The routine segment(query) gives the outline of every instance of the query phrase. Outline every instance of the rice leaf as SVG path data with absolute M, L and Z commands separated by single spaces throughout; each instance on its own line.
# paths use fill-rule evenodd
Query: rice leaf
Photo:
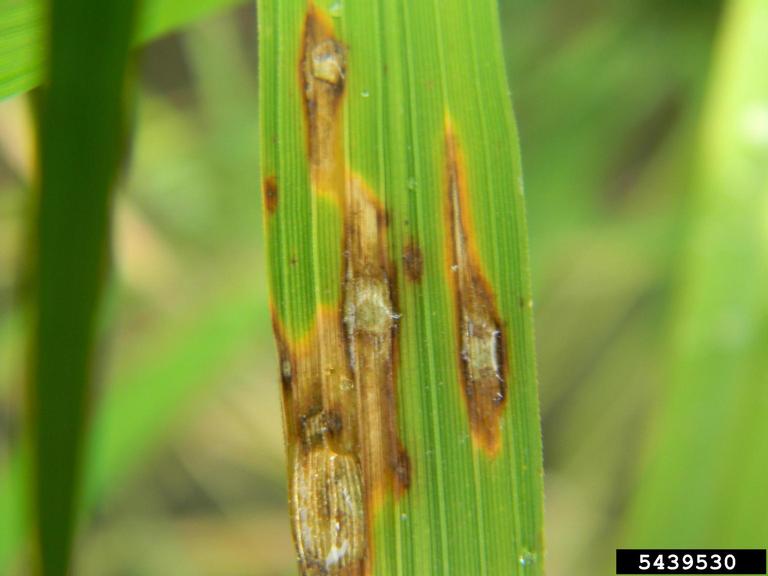
M 543 570 L 541 456 L 523 192 L 516 131 L 504 72 L 496 4 L 488 0 L 428 2 L 385 1 L 358 3 L 263 0 L 259 2 L 262 178 L 274 322 L 281 362 L 290 505 L 300 569 L 305 574 L 541 574 Z

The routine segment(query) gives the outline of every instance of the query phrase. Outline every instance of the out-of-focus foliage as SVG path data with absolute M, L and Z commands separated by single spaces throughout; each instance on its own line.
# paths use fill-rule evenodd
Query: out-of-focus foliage
M 510 84 L 520 131 L 528 210 L 544 432 L 548 574 L 576 576 L 610 572 L 613 550 L 645 468 L 661 438 L 653 422 L 674 421 L 676 415 L 655 416 L 671 392 L 675 333 L 688 321 L 679 304 L 686 301 L 690 233 L 702 215 L 699 161 L 702 103 L 706 91 L 732 77 L 719 57 L 716 76 L 710 76 L 722 5 L 716 1 L 506 0 L 500 4 Z M 278 389 L 265 296 L 247 288 L 265 283 L 260 232 L 253 11 L 240 9 L 148 46 L 136 114 L 137 132 L 129 173 L 117 206 L 116 275 L 101 406 L 122 406 L 121 395 L 148 374 L 175 390 L 144 437 L 134 445 L 104 441 L 103 448 L 132 452 L 93 500 L 79 555 L 80 575 L 106 576 L 124 574 L 295 574 L 285 500 Z M 20 321 L 15 311 L 24 287 L 16 284 L 23 236 L 25 173 L 24 106 L 17 98 L 0 106 L 0 533 L 16 529 L 7 513 L 16 493 L 9 488 L 9 463 L 17 461 L 20 414 Z M 755 444 L 726 442 L 718 420 L 704 416 L 696 427 L 723 443 L 719 481 L 740 490 L 743 467 L 764 465 Z M 184 359 L 215 350 L 214 341 L 206 342 L 207 325 L 218 317 L 230 343 L 195 381 Z M 146 408 L 133 406 L 115 420 L 141 429 Z M 736 409 L 744 432 L 759 425 L 758 403 L 749 410 Z M 679 468 L 682 489 L 706 490 L 711 485 Z M 141 395 L 150 407 L 163 387 L 146 385 Z M 764 121 L 758 112 L 742 119 L 755 135 Z M 700 391 L 723 399 L 730 389 L 727 380 L 714 392 Z M 5 555 L 6 538 L 0 538 L 0 561 Z M 242 278 L 243 292 L 229 291 Z M 756 401 L 746 392 L 737 402 Z
M 136 562 L 140 573 L 175 573 L 179 565 L 210 574 L 221 557 L 239 573 L 238 564 L 253 565 L 252 551 L 257 542 L 273 542 L 263 551 L 279 565 L 292 565 L 286 521 L 271 509 L 283 510 L 283 497 L 279 399 L 271 394 L 274 374 L 260 243 L 257 168 L 253 159 L 258 157 L 253 10 L 209 20 L 152 47 L 143 73 L 144 87 L 136 103 L 137 134 L 127 176 L 116 202 L 114 250 L 116 269 L 105 327 L 110 333 L 101 363 L 104 385 L 97 397 L 86 499 L 92 521 L 86 524 L 84 553 L 79 555 L 79 573 L 112 574 Z M 24 484 L 18 443 L 21 413 L 19 338 L 23 327 L 16 312 L 24 296 L 24 286 L 13 286 L 13 269 L 20 266 L 21 227 L 25 211 L 23 192 L 29 177 L 18 135 L 30 133 L 18 100 L 2 104 L 3 146 L 9 151 L 3 180 L 4 224 L 12 244 L 1 245 L 8 264 L 2 312 L 2 397 L 4 430 L 0 466 L 0 561 L 24 574 L 19 490 Z M 215 537 L 204 547 L 189 545 L 198 554 L 169 554 L 175 540 L 205 540 L 209 530 Z M 143 550 L 145 542 L 165 541 L 168 547 L 137 556 L 132 541 Z M 101 521 L 113 508 L 125 511 L 119 524 Z M 230 511 L 213 525 L 199 520 L 226 509 Z M 255 505 L 263 515 L 249 534 Z M 184 457 L 166 444 L 178 437 Z M 205 391 L 223 383 L 217 396 Z M 286 530 L 273 530 L 273 523 L 286 524 Z M 197 478 L 212 477 L 215 485 Z
M 44 80 L 36 98 L 38 136 L 30 214 L 27 225 L 29 294 L 25 386 L 27 403 L 26 422 L 30 451 L 28 485 L 32 540 L 31 570 L 37 576 L 65 576 L 70 573 L 74 544 L 79 527 L 82 468 L 95 375 L 93 364 L 99 341 L 99 329 L 108 261 L 113 190 L 122 161 L 126 136 L 126 96 L 132 93 L 130 61 L 132 31 L 140 8 L 136 0 L 108 3 L 97 0 L 52 0 L 46 3 L 47 17 L 43 43 L 47 57 Z
M 707 94 L 687 226 L 690 231 L 681 263 L 674 312 L 668 320 L 672 333 L 667 378 L 668 386 L 661 396 L 663 403 L 646 455 L 649 467 L 639 478 L 626 544 L 643 547 L 696 545 L 710 547 L 763 547 L 768 537 L 768 497 L 764 486 L 768 470 L 768 239 L 768 75 L 763 71 L 768 60 L 768 3 L 761 0 L 739 0 L 731 3 L 724 17 Z
M 0 99 L 28 90 L 40 84 L 44 70 L 44 45 L 45 13 L 43 0 L 4 0 L 0 10 Z M 243 2 L 243 0 L 146 0 L 139 21 L 136 25 L 133 40 L 135 44 L 143 43 L 203 17 L 216 10 Z

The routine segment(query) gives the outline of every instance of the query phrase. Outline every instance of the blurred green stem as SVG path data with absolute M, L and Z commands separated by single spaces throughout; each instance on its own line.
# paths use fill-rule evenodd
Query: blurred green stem
M 32 501 L 35 536 L 35 572 L 47 576 L 68 574 L 77 519 L 80 466 L 94 367 L 95 329 L 109 255 L 110 190 L 114 187 L 123 146 L 124 125 L 123 108 L 130 42 L 136 7 L 134 0 L 107 2 L 99 0 L 54 0 L 49 5 L 48 70 L 40 95 L 39 126 L 39 195 L 32 225 L 32 271 L 33 291 L 28 388 L 32 450 Z

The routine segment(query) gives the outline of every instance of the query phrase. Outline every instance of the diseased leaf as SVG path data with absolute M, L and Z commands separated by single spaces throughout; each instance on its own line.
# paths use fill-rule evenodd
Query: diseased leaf
M 495 2 L 450 0 L 441 3 L 394 1 L 355 3 L 262 0 L 259 4 L 262 173 L 274 323 L 280 355 L 292 520 L 301 571 L 306 574 L 541 574 L 543 569 L 541 458 L 523 192 L 516 132 L 504 73 Z

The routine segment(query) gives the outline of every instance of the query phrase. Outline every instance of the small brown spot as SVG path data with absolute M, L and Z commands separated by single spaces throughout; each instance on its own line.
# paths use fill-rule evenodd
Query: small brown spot
M 292 390 L 293 372 L 293 361 L 282 329 L 277 318 L 277 311 L 272 306 L 271 314 L 272 318 L 273 330 L 275 336 L 277 347 L 279 363 L 279 369 L 280 377 L 283 389 L 283 393 L 290 396 Z
M 458 356 L 461 368 L 462 386 L 466 402 L 473 440 L 490 455 L 495 455 L 500 447 L 500 420 L 506 403 L 507 347 L 503 324 L 498 313 L 495 294 L 483 271 L 474 241 L 474 231 L 471 220 L 468 187 L 462 151 L 451 122 L 447 116 L 445 131 L 446 177 L 446 211 L 450 226 L 448 277 L 454 287 L 459 347 Z
M 281 380 L 283 388 L 286 393 L 290 393 L 292 384 L 293 374 L 292 376 L 293 367 L 291 359 L 286 355 L 280 353 L 280 372 Z
M 404 447 L 399 445 L 396 456 L 396 460 L 393 465 L 396 493 L 400 495 L 407 491 L 411 483 L 411 466 L 410 459 Z
M 421 280 L 423 269 L 423 257 L 420 249 L 413 238 L 404 246 L 402 256 L 406 278 L 415 283 Z
M 335 448 L 339 443 L 339 437 L 342 432 L 343 426 L 343 418 L 339 411 L 332 409 L 323 409 L 322 406 L 314 406 L 308 410 L 308 412 L 300 417 L 301 435 L 302 445 L 306 448 L 310 448 L 324 444 L 328 444 Z
M 275 176 L 271 175 L 264 179 L 263 184 L 263 192 L 265 205 L 269 214 L 274 214 L 278 203 L 278 190 Z
M 295 425 L 295 418 L 293 410 L 295 361 L 283 330 L 279 322 L 276 309 L 272 305 L 271 310 L 273 329 L 277 346 L 279 367 L 279 373 L 282 389 L 282 393 L 283 401 L 282 406 L 285 425 L 287 430 L 293 430 Z
M 314 406 L 306 414 L 302 414 L 300 418 L 301 434 L 302 445 L 307 449 L 320 445 L 326 442 L 328 438 L 328 433 L 326 417 L 321 406 Z
M 343 421 L 341 416 L 338 411 L 334 410 L 327 410 L 326 413 L 326 425 L 329 436 L 332 438 L 338 435 L 341 431 L 343 427 Z

